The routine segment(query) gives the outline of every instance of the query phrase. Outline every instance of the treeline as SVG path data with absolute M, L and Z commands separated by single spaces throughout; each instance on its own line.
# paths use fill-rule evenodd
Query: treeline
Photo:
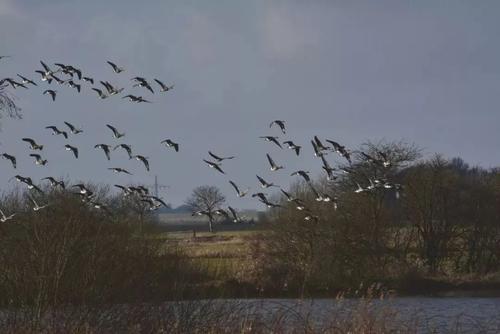
M 14 218 L 0 225 L 0 308 L 26 308 L 41 316 L 45 310 L 71 305 L 100 305 L 120 303 L 137 303 L 197 297 L 214 297 L 333 295 L 337 292 L 377 282 L 398 289 L 405 289 L 420 277 L 482 277 L 500 271 L 500 174 L 498 169 L 487 170 L 469 166 L 459 159 L 446 159 L 438 155 L 423 161 L 417 147 L 400 143 L 376 144 L 367 143 L 354 153 L 352 165 L 339 167 L 346 171 L 335 180 L 318 179 L 312 182 L 314 189 L 306 182 L 297 182 L 286 190 L 293 198 L 299 198 L 310 211 L 298 210 L 297 204 L 278 194 L 270 200 L 282 206 L 268 211 L 260 237 L 254 237 L 243 269 L 232 277 L 210 277 L 210 262 L 189 258 L 179 244 L 160 233 L 148 205 L 134 196 L 113 195 L 106 186 L 87 185 L 100 203 L 107 203 L 106 209 L 97 209 L 69 191 L 56 188 L 44 188 L 44 196 L 32 191 L 16 190 L 1 197 L 0 206 L 6 214 L 18 213 Z M 381 151 L 392 164 L 385 166 L 368 162 L 361 152 L 375 157 Z M 34 212 L 30 195 L 41 205 L 49 203 L 48 207 Z M 318 201 L 317 194 L 329 194 L 331 202 Z M 304 220 L 307 215 L 318 219 Z M 218 287 L 211 285 L 216 280 Z
M 355 154 L 353 164 L 342 168 L 348 172 L 332 182 L 325 179 L 316 180 L 313 185 L 314 191 L 307 182 L 299 182 L 291 186 L 289 193 L 295 198 L 300 198 L 317 218 L 306 221 L 304 212 L 296 209 L 297 205 L 284 197 L 280 199 L 281 208 L 273 209 L 268 216 L 270 231 L 261 242 L 254 244 L 255 270 L 255 281 L 266 291 L 287 291 L 293 294 L 323 293 L 356 287 L 363 283 L 382 282 L 391 287 L 410 290 L 419 288 L 408 284 L 417 284 L 420 277 L 447 277 L 451 280 L 462 275 L 482 277 L 500 270 L 500 170 L 471 167 L 459 158 L 447 159 L 439 155 L 423 161 L 416 147 L 402 143 L 375 144 L 367 143 Z M 368 162 L 365 156 L 376 156 L 382 152 L 392 163 L 390 167 Z M 316 200 L 317 192 L 336 196 L 337 206 Z M 401 190 L 383 188 L 382 182 L 401 185 Z M 355 192 L 360 186 L 365 190 Z
M 186 261 L 179 249 L 156 237 L 154 217 L 147 204 L 132 196 L 112 195 L 107 187 L 88 184 L 87 188 L 95 194 L 95 200 L 107 204 L 107 208 L 96 208 L 71 191 L 58 188 L 43 188 L 44 195 L 33 191 L 17 189 L 3 196 L 0 202 L 2 211 L 16 214 L 15 218 L 0 225 L 0 308 L 3 314 L 0 318 L 2 325 L 8 312 L 25 317 L 35 329 L 49 312 L 63 309 L 68 312 L 78 305 L 78 312 L 82 312 L 81 307 L 90 307 L 94 310 L 101 307 L 120 304 L 154 302 L 181 298 L 189 286 L 202 279 L 199 270 Z M 34 212 L 32 198 L 41 205 L 49 204 L 44 208 Z

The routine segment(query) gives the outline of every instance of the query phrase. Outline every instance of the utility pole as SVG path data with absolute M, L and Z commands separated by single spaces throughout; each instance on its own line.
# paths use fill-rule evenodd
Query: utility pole
M 166 189 L 171 187 L 168 185 L 160 184 L 158 181 L 158 177 L 159 176 L 155 175 L 154 192 L 156 197 L 159 197 L 159 190 L 162 189 Z

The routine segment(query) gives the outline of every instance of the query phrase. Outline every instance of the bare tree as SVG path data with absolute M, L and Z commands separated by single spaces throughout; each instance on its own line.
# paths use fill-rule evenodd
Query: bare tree
M 216 186 L 210 186 L 206 185 L 204 186 L 200 186 L 194 189 L 190 197 L 186 200 L 186 204 L 195 212 L 202 212 L 208 217 L 209 223 L 209 231 L 213 233 L 213 224 L 215 220 L 214 214 L 216 210 L 220 208 L 225 202 L 225 196 L 221 192 Z
M 0 80 L 0 119 L 5 115 L 9 116 L 8 117 L 20 119 L 22 117 L 21 113 L 21 109 L 17 106 L 11 94 L 6 91 L 7 84 L 2 80 Z
M 463 221 L 463 210 L 464 206 L 460 199 L 461 193 L 458 182 L 459 178 L 450 166 L 449 161 L 441 156 L 437 155 L 430 160 L 419 164 L 408 170 L 405 179 L 406 188 L 405 192 L 406 196 L 405 202 L 408 219 L 417 230 L 419 235 L 419 248 L 421 257 L 428 263 L 430 273 L 434 274 L 448 255 L 451 243 L 460 230 L 459 226 Z

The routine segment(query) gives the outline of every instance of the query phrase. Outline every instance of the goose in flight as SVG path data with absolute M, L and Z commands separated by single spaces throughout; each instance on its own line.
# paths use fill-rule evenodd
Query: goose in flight
M 326 141 L 332 145 L 334 151 L 338 153 L 338 154 L 346 159 L 349 163 L 349 164 L 353 164 L 352 163 L 349 151 L 343 146 L 338 143 L 334 141 L 330 140 L 327 139 Z
M 90 206 L 96 209 L 101 210 L 110 215 L 111 215 L 111 211 L 109 210 L 108 205 L 105 204 L 100 202 L 95 201 L 92 199 L 91 198 L 88 202 Z
M 270 123 L 269 127 L 272 128 L 272 127 L 275 123 L 281 130 L 284 135 L 286 133 L 285 128 L 285 121 L 281 120 L 275 120 Z
M 109 96 L 112 96 L 120 93 L 125 89 L 123 88 L 116 89 L 118 88 L 116 88 L 107 81 L 100 81 L 101 84 L 105 87 L 108 92 Z
M 111 147 L 110 145 L 102 144 L 98 144 L 93 147 L 96 149 L 102 149 L 104 153 L 105 154 L 108 161 L 110 160 L 110 151 Z
M 130 94 L 122 97 L 123 98 L 127 98 L 130 100 L 128 101 L 139 103 L 143 102 L 148 103 L 152 103 L 149 101 L 142 98 L 144 97 L 140 96 L 135 96 Z
M 138 185 L 140 186 L 135 187 L 140 194 L 145 195 L 149 195 L 149 189 L 142 185 Z
M 79 188 L 79 193 L 82 194 L 86 195 L 87 194 L 92 194 L 92 193 L 84 184 L 80 183 L 78 184 L 72 185 L 72 188 Z
M 320 202 L 324 200 L 323 196 L 316 190 L 312 184 L 309 184 L 309 185 L 311 189 L 311 190 L 315 196 L 315 200 L 318 202 Z
M 278 140 L 278 137 L 270 136 L 260 136 L 260 138 L 264 139 L 269 142 L 272 142 L 282 149 L 282 147 Z
M 392 164 L 388 157 L 386 153 L 379 151 L 377 151 L 377 154 L 382 158 L 379 161 L 381 162 L 383 167 L 387 168 L 391 166 L 392 166 Z
M 309 171 L 299 170 L 292 173 L 291 172 L 291 176 L 298 175 L 302 177 L 305 181 L 309 183 L 310 182 L 310 178 L 308 174 L 310 173 Z
M 332 140 L 330 140 L 326 139 L 326 142 L 330 143 L 332 146 L 334 151 L 338 153 L 339 153 L 344 150 L 345 150 L 345 146 L 340 145 L 339 143 Z
M 54 65 L 58 66 L 60 71 L 65 74 L 71 76 L 72 79 L 74 76 L 75 73 L 80 81 L 82 78 L 82 71 L 76 68 L 71 65 L 65 65 L 61 63 L 55 63 Z
M 108 170 L 111 170 L 115 172 L 116 173 L 122 173 L 130 175 L 134 175 L 126 170 L 126 169 L 115 167 L 111 168 L 108 168 Z
M 225 174 L 225 172 L 221 169 L 220 164 L 220 163 L 213 162 L 203 159 L 204 162 L 210 167 L 217 170 L 218 171 L 223 174 Z
M 265 193 L 259 192 L 257 193 L 252 194 L 252 198 L 257 197 L 259 197 L 259 200 L 263 202 L 268 200 L 267 199 L 266 195 L 267 196 Z
M 365 191 L 367 189 L 362 188 L 359 183 L 356 182 L 357 189 L 353 192 L 358 193 L 360 193 Z
M 37 86 L 37 84 L 33 81 L 19 74 L 17 74 L 18 77 L 22 79 L 22 84 L 30 84 L 34 86 Z
M 11 56 L 5 55 L 0 55 L 0 60 L 4 59 L 11 58 Z
M 158 209 L 162 206 L 161 204 L 154 201 L 153 199 L 149 198 L 141 198 L 140 201 L 148 204 L 149 206 L 149 208 L 147 208 L 151 211 L 154 211 Z
M 71 76 L 72 78 L 74 74 L 73 73 L 69 68 L 69 67 L 61 63 L 54 63 L 55 66 L 59 67 L 59 71 L 60 71 L 65 74 Z
M 39 145 L 31 138 L 22 138 L 22 141 L 24 141 L 30 144 L 30 149 L 35 150 L 43 150 L 43 145 Z
M 17 167 L 17 162 L 15 161 L 17 161 L 15 157 L 9 154 L 5 153 L 4 153 L 0 155 L 2 156 L 1 157 L 10 161 L 14 169 L 18 168 Z
M 138 187 L 133 186 L 129 186 L 127 187 L 126 187 L 128 192 L 131 194 L 136 194 L 139 196 L 144 196 L 149 195 L 149 190 L 143 186 L 136 186 Z
M 28 185 L 32 185 L 33 183 L 31 178 L 29 177 L 24 177 L 18 174 L 19 175 L 16 175 L 10 180 L 15 179 L 16 179 L 16 181 L 27 184 Z
M 233 218 L 233 222 L 236 223 L 241 222 L 241 218 L 239 217 L 238 216 L 235 210 L 235 209 L 230 206 L 228 206 L 228 210 L 230 211 Z
M 64 124 L 68 127 L 72 134 L 76 134 L 75 135 L 83 132 L 84 131 L 80 129 L 75 127 L 75 126 L 70 123 L 65 121 Z
M 273 183 L 269 183 L 267 182 L 262 178 L 260 176 L 256 175 L 256 176 L 260 183 L 262 188 L 267 189 L 265 188 L 274 187 L 280 187 L 278 186 Z
M 133 193 L 135 193 L 140 196 L 147 196 L 149 195 L 149 191 L 146 187 L 142 186 L 138 186 L 134 187 L 135 186 L 129 186 L 128 189 L 130 191 Z
M 80 200 L 84 203 L 91 203 L 92 201 L 96 196 L 93 192 L 89 191 L 86 193 L 80 193 L 82 192 L 75 193 L 71 192 L 71 194 L 75 195 L 80 197 Z
M 276 171 L 280 169 L 284 169 L 284 167 L 282 166 L 277 165 L 274 161 L 269 154 L 266 154 L 268 161 L 271 167 L 271 171 Z
M 35 200 L 33 197 L 29 196 L 30 199 L 34 205 L 33 210 L 36 212 L 49 206 L 49 204 L 48 203 L 44 205 L 40 206 Z
M 30 154 L 30 156 L 35 158 L 35 164 L 38 165 L 42 165 L 42 166 L 46 165 L 48 161 L 43 159 L 42 158 L 39 154 Z
M 179 150 L 179 144 L 175 142 L 174 142 L 170 139 L 166 139 L 162 141 L 161 142 L 161 143 L 166 145 L 168 147 L 173 147 L 177 153 Z
M 163 206 L 168 208 L 169 206 L 164 200 L 156 196 L 148 195 L 144 196 L 144 197 L 152 200 L 160 204 L 160 206 Z
M 48 89 L 49 90 L 46 90 L 41 94 L 45 95 L 49 94 L 51 97 L 53 101 L 55 101 L 57 92 L 56 90 L 52 90 Z
M 288 202 L 291 202 L 295 200 L 296 199 L 292 197 L 289 193 L 284 190 L 280 188 L 280 191 L 284 194 L 287 199 Z
M 22 83 L 17 82 L 11 78 L 6 78 L 2 80 L 1 83 L 6 82 L 12 86 L 12 88 L 17 89 L 15 88 L 21 87 L 27 89 L 29 89 Z
M 315 135 L 314 137 L 314 141 L 319 151 L 327 151 L 328 149 L 328 147 L 324 146 L 320 139 Z
M 8 216 L 6 216 L 4 212 L 0 209 L 0 213 L 1 217 L 0 218 L 0 222 L 3 223 L 7 222 L 9 220 L 13 219 L 16 214 L 17 213 L 14 213 Z
M 168 86 L 164 84 L 164 83 L 157 79 L 154 79 L 155 82 L 161 87 L 160 91 L 162 92 L 166 92 L 174 88 L 174 85 Z
M 43 194 L 43 192 L 40 188 L 35 185 L 30 177 L 24 177 L 20 175 L 15 175 L 14 178 L 19 182 L 23 183 L 27 185 L 28 189 L 33 189 L 37 191 L 42 194 Z
M 70 80 L 66 82 L 67 85 L 72 88 L 75 88 L 78 92 L 79 94 L 81 91 L 81 86 L 80 84 L 76 84 L 73 80 Z
M 59 72 L 59 70 L 55 71 L 53 71 L 42 61 L 40 61 L 41 64 L 44 69 L 44 72 L 43 72 L 46 77 L 52 76 L 54 74 L 58 72 Z
M 63 147 L 65 147 L 65 150 L 70 151 L 74 154 L 74 155 L 77 160 L 79 155 L 78 148 L 75 147 L 68 144 L 67 144 Z
M 82 77 L 82 79 L 83 81 L 91 83 L 93 86 L 94 82 L 94 79 L 90 77 Z
M 106 128 L 107 127 L 113 132 L 113 136 L 116 140 L 117 139 L 121 138 L 125 136 L 125 133 L 121 133 L 113 126 L 109 124 L 106 124 Z
M 107 95 L 100 90 L 101 89 L 95 88 L 94 87 L 90 89 L 95 90 L 93 91 L 97 92 L 97 93 L 100 99 L 104 99 L 108 98 L 108 95 Z
M 337 210 L 338 208 L 338 198 L 334 196 L 333 197 L 328 194 L 322 194 L 323 202 L 328 202 L 333 204 L 334 206 L 334 210 Z
M 375 189 L 377 187 L 373 180 L 370 178 L 368 178 L 369 183 L 370 183 L 366 188 L 366 190 L 370 191 Z
M 65 186 L 65 185 L 64 181 L 57 181 L 55 178 L 51 177 L 45 177 L 40 180 L 47 180 L 49 181 L 51 186 L 54 187 L 59 187 L 63 189 L 67 188 Z
M 113 186 L 121 190 L 122 190 L 124 198 L 125 197 L 132 195 L 133 193 L 132 189 L 129 189 L 133 187 L 127 187 L 117 184 L 116 184 Z
M 205 215 L 210 219 L 212 219 L 212 215 L 210 211 L 204 210 L 198 210 L 200 211 L 196 211 L 192 213 L 192 216 L 197 216 L 195 215 L 200 216 Z
M 68 139 L 68 135 L 67 132 L 59 130 L 56 126 L 47 126 L 46 129 L 48 129 L 52 130 L 52 134 L 55 135 L 62 135 L 67 139 Z
M 311 140 L 311 143 L 313 147 L 314 151 L 314 156 L 319 157 L 323 156 L 325 153 L 320 150 L 314 140 Z
M 281 205 L 274 203 L 271 202 L 266 200 L 267 201 L 259 200 L 269 208 L 272 208 L 281 207 Z
M 353 174 L 354 172 L 355 171 L 351 168 L 344 167 L 340 167 L 339 170 L 343 172 L 345 174 Z
M 242 197 L 243 197 L 247 194 L 250 189 L 250 188 L 245 189 L 247 190 L 241 191 L 240 190 L 236 184 L 233 181 L 229 180 L 229 182 L 236 191 L 237 192 L 237 196 L 241 198 Z
M 123 148 L 127 153 L 129 157 L 129 159 L 132 159 L 132 150 L 130 145 L 124 144 L 123 143 L 118 145 L 113 148 L 113 151 L 117 149 L 118 148 Z
M 228 220 L 229 216 L 227 212 L 227 211 L 221 208 L 218 209 L 214 211 L 215 212 L 213 213 L 217 215 L 226 217 Z
M 323 164 L 322 168 L 324 169 L 327 174 L 327 179 L 328 181 L 332 181 L 337 179 L 337 177 L 333 175 L 333 172 L 335 169 L 331 167 L 326 159 L 322 154 L 321 157 Z
M 294 141 L 284 141 L 283 144 L 287 145 L 288 148 L 294 150 L 297 156 L 299 156 L 301 147 L 302 146 L 296 145 L 292 142 Z
M 295 204 L 297 210 L 302 211 L 309 211 L 306 206 L 304 202 L 300 199 L 298 198 L 296 198 L 292 200 Z
M 228 160 L 233 159 L 236 157 L 234 156 L 222 157 L 218 156 L 210 151 L 208 151 L 208 154 L 218 162 L 222 162 L 224 160 Z
M 55 80 L 58 84 L 62 85 L 62 84 L 66 83 L 66 81 L 58 78 L 58 77 L 53 74 L 52 76 L 51 74 L 51 78 Z
M 46 75 L 44 71 L 37 70 L 36 72 L 35 70 L 35 72 L 40 74 L 41 76 L 41 81 L 46 81 L 49 85 L 52 81 L 52 77 L 47 75 Z
M 118 74 L 124 71 L 124 68 L 118 66 L 112 62 L 111 61 L 107 61 L 107 62 L 112 68 L 115 73 Z
M 145 157 L 141 155 L 136 155 L 131 158 L 134 158 L 139 161 L 141 161 L 144 165 L 147 171 L 148 171 L 149 173 L 150 169 L 148 158 Z
M 137 86 L 146 88 L 147 89 L 153 94 L 154 94 L 154 91 L 150 85 L 145 78 L 139 77 L 135 77 L 130 80 L 132 80 L 136 82 L 133 86 L 133 87 L 137 87 Z

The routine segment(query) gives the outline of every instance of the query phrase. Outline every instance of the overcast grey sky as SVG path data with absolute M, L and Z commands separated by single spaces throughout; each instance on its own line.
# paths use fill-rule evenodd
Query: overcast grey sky
M 195 186 L 206 184 L 218 185 L 235 207 L 263 207 L 250 199 L 237 199 L 227 179 L 257 189 L 256 173 L 285 187 L 295 179 L 288 175 L 298 167 L 320 173 L 320 163 L 312 157 L 309 141 L 316 134 L 355 147 L 366 140 L 405 140 L 423 147 L 427 154 L 438 152 L 450 157 L 461 156 L 469 163 L 491 168 L 500 164 L 500 1 L 196 1 L 77 1 L 61 0 L 55 1 L 0 0 L 0 54 L 13 56 L 0 62 L 0 78 L 20 73 L 36 79 L 40 87 L 26 91 L 14 91 L 25 117 L 22 121 L 3 120 L 0 150 L 17 155 L 19 162 L 17 173 L 37 179 L 48 175 L 69 177 L 74 180 L 114 183 L 142 182 L 152 185 L 155 175 L 172 187 L 162 195 L 175 206 L 181 204 Z M 125 90 L 155 102 L 151 104 L 134 104 L 116 97 L 100 101 L 84 82 L 81 95 L 68 87 L 55 86 L 59 93 L 55 102 L 40 94 L 47 87 L 33 71 L 40 68 L 39 60 L 72 64 L 96 79 L 105 79 L 122 86 L 129 86 L 131 77 L 138 75 L 176 84 L 174 90 L 165 94 L 151 94 L 139 88 Z M 93 146 L 98 143 L 116 144 L 105 123 L 112 123 L 127 134 L 123 141 L 132 145 L 135 153 L 151 157 L 151 173 L 146 173 L 139 161 L 128 161 L 124 152 L 115 151 L 110 163 Z M 85 132 L 66 141 L 81 148 L 81 159 L 75 160 L 63 149 L 65 138 L 52 136 L 44 127 L 53 124 L 63 128 L 63 120 L 82 127 Z M 293 140 L 307 148 L 299 159 L 289 150 L 282 151 L 257 137 L 270 134 Z M 43 153 L 50 163 L 44 167 L 34 166 L 26 144 L 19 140 L 26 135 L 46 145 Z M 237 155 L 238 159 L 224 162 L 225 177 L 202 163 L 209 149 L 222 155 Z M 6 161 L 0 161 L 0 186 L 9 186 L 7 180 L 16 173 Z M 287 167 L 283 173 L 269 172 L 265 152 Z M 268 126 L 272 119 L 286 119 L 288 131 L 286 137 Z M 158 145 L 165 137 L 180 141 L 182 151 L 177 153 Z M 116 166 L 127 168 L 134 173 L 133 177 L 115 175 L 105 168 Z M 111 60 L 127 69 L 122 74 L 113 74 L 105 60 Z

